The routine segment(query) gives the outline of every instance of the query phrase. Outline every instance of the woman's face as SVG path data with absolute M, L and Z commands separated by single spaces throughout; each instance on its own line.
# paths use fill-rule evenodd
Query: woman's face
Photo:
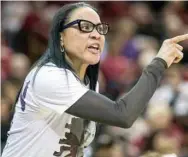
M 101 53 L 102 52 L 104 47 L 105 39 L 104 35 L 100 35 L 95 28 L 91 33 L 80 32 L 78 25 L 79 24 L 75 24 L 74 27 L 70 27 L 64 30 L 61 34 L 62 40 L 61 39 L 61 44 L 65 49 L 69 58 L 74 62 L 74 61 L 78 61 L 82 63 L 83 64 L 89 64 L 91 65 L 96 64 L 99 62 Z M 99 15 L 92 9 L 88 7 L 82 7 L 84 8 L 79 8 L 75 10 L 72 12 L 68 23 L 74 21 L 78 19 L 81 19 L 89 21 L 95 24 L 101 23 Z M 92 47 L 98 47 L 98 49 L 94 48 Z

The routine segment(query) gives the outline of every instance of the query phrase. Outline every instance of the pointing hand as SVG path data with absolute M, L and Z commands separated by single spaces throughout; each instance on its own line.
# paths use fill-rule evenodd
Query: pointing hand
M 176 37 L 169 39 L 165 40 L 162 45 L 156 57 L 163 58 L 161 59 L 165 60 L 168 66 L 169 67 L 170 67 L 172 63 L 176 63 L 180 62 L 180 61 L 183 57 L 183 52 L 182 54 L 183 47 L 177 43 L 180 42 L 184 40 L 188 39 L 188 34 L 186 34 L 184 35 L 176 36 Z

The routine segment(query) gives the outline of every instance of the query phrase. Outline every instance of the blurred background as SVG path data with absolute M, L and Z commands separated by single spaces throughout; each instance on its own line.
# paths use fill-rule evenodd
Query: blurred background
M 181 34 L 188 33 L 188 2 L 180 1 L 172 1 L 138 2 L 134 1 L 130 2 L 126 1 L 115 2 L 111 1 L 105 2 L 101 1 L 95 2 L 96 1 L 88 2 L 96 7 L 100 12 L 102 21 L 110 24 L 110 31 L 106 38 L 105 48 L 101 58 L 101 63 L 99 79 L 100 87 L 100 93 L 114 100 L 120 97 L 122 93 L 129 91 L 135 84 L 139 78 L 143 69 L 148 65 L 155 56 L 159 49 L 163 40 Z M 149 102 L 148 106 L 142 114 L 130 129 L 123 129 L 106 125 L 99 124 L 94 142 L 85 151 L 85 157 L 137 157 L 143 155 L 148 157 L 174 153 L 179 157 L 188 157 L 188 40 L 180 43 L 184 48 L 184 57 L 180 64 L 174 65 L 167 70 L 159 87 Z M 56 11 L 65 4 L 71 2 L 61 1 L 34 1 L 30 2 L 24 1 L 5 1 L 1 3 L 1 88 L 1 142 L 2 150 L 6 141 L 7 135 L 7 130 L 9 129 L 11 116 L 11 109 L 16 97 L 17 93 L 23 82 L 25 77 L 33 63 L 42 55 L 46 48 L 48 43 L 48 35 L 52 19 Z

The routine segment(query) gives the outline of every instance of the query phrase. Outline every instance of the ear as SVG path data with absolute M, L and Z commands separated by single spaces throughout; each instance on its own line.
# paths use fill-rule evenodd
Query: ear
M 60 43 L 62 47 L 64 42 L 63 40 L 65 38 L 63 37 L 64 35 L 62 31 L 60 34 Z

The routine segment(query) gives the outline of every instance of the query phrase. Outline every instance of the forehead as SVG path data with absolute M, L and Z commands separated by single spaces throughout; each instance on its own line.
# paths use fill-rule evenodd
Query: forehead
M 83 8 L 79 8 L 73 11 L 70 17 L 70 21 L 73 21 L 78 19 L 82 19 L 90 21 L 94 23 L 96 23 L 96 24 L 101 22 L 100 19 L 100 18 L 96 11 L 95 12 L 92 8 L 86 7 L 81 7 Z

